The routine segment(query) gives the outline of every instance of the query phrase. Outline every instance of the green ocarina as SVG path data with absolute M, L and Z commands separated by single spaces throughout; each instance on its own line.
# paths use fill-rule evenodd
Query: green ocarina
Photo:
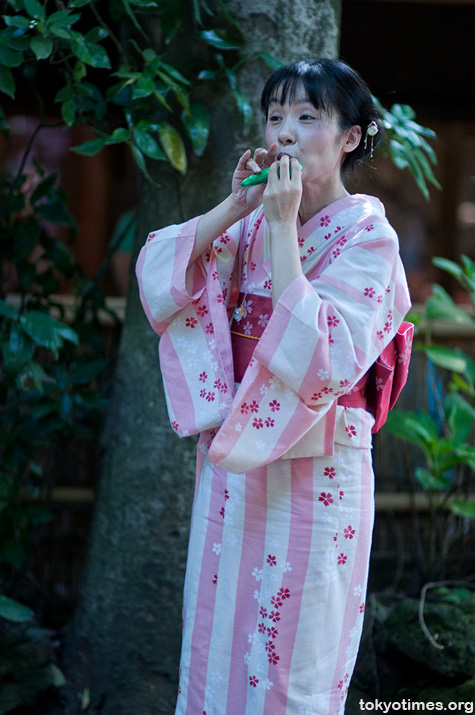
M 241 186 L 246 187 L 257 185 L 262 183 L 266 183 L 268 179 L 269 169 L 271 167 L 266 167 L 262 171 L 258 173 L 252 174 L 241 181 Z M 303 168 L 301 164 L 300 164 L 301 171 Z
M 258 173 L 252 174 L 244 179 L 241 183 L 241 186 L 246 187 L 252 186 L 267 182 L 268 178 L 269 170 L 269 166 Z

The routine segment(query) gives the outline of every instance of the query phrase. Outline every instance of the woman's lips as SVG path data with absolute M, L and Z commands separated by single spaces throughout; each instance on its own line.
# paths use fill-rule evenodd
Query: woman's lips
M 276 160 L 280 160 L 283 156 L 287 156 L 290 158 L 296 158 L 286 152 L 281 152 L 277 154 L 276 159 Z

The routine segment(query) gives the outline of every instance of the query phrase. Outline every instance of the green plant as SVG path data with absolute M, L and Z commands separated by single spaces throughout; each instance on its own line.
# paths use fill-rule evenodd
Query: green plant
M 70 129 L 78 125 L 89 128 L 91 137 L 73 150 L 88 157 L 118 143 L 127 146 L 143 176 L 150 180 L 150 162 L 167 162 L 181 174 L 205 153 L 210 131 L 210 120 L 203 87 L 222 94 L 224 87 L 234 99 L 246 132 L 253 121 L 251 104 L 238 87 L 238 71 L 245 62 L 263 61 L 273 70 L 282 63 L 267 53 L 250 51 L 245 35 L 219 0 L 194 0 L 190 4 L 177 0 L 69 0 L 0 0 L 0 93 L 4 100 L 0 109 L 0 132 L 10 141 L 9 111 L 20 93 L 27 91 L 36 99 L 38 121 L 16 170 L 0 177 L 0 412 L 0 589 L 10 593 L 19 591 L 38 528 L 53 518 L 49 505 L 55 457 L 79 435 L 98 432 L 107 400 L 101 380 L 108 363 L 97 327 L 97 312 L 106 308 L 98 283 L 103 270 L 90 282 L 72 257 L 69 244 L 77 232 L 66 197 L 55 176 L 45 175 L 41 167 L 30 161 L 38 134 L 55 125 Z M 36 673 L 35 661 L 18 656 L 20 678 L 6 654 L 1 672 L 16 683 L 11 702 L 16 705 L 26 700 L 27 683 Z M 420 135 L 427 131 L 413 126 L 404 136 L 404 115 L 396 123 L 394 107 L 384 115 L 389 138 L 396 137 L 410 157 L 420 148 Z M 3 281 L 4 266 L 14 266 L 20 292 L 16 303 L 6 296 Z M 180 65 L 168 52 L 171 41 L 179 32 L 197 51 L 180 57 Z M 75 291 L 75 305 L 69 320 L 54 297 L 66 284 Z M 40 668 L 46 677 L 28 699 L 52 682 L 57 685 L 62 678 L 49 667 L 49 655 Z M 29 619 L 18 642 L 21 654 L 25 642 L 45 639 Z M 38 90 L 38 84 L 45 75 L 54 91 L 50 102 Z M 423 186 L 412 161 L 407 162 L 419 185 Z M 420 161 L 425 177 L 428 168 Z M 87 690 L 82 703 L 87 708 Z
M 50 469 L 56 455 L 74 435 L 89 432 L 96 426 L 107 401 L 102 389 L 97 386 L 97 379 L 108 364 L 96 324 L 96 312 L 105 302 L 94 283 L 89 282 L 74 260 L 66 243 L 53 235 L 55 226 L 64 226 L 75 232 L 75 224 L 68 212 L 66 197 L 56 186 L 56 178 L 33 174 L 35 189 L 25 192 L 25 182 L 33 183 L 31 171 L 29 176 L 19 175 L 3 183 L 0 214 L 3 260 L 13 267 L 18 277 L 19 292 L 14 301 L 0 298 L 0 388 L 2 399 L 0 414 L 0 580 L 6 588 L 12 588 L 25 567 L 35 529 L 53 518 L 48 505 L 52 486 Z M 61 306 L 54 299 L 65 280 L 75 285 L 79 296 L 69 323 L 64 322 Z
M 432 129 L 422 126 L 415 121 L 416 116 L 413 108 L 407 105 L 395 104 L 389 109 L 384 108 L 376 98 L 375 100 L 382 117 L 382 121 L 387 133 L 386 141 L 383 146 L 385 152 L 390 158 L 398 169 L 409 169 L 418 187 L 426 199 L 430 200 L 427 181 L 438 189 L 442 189 L 434 174 L 433 169 L 437 164 L 437 155 L 427 139 L 436 139 L 436 134 Z
M 427 411 L 419 412 L 396 410 L 390 414 L 387 425 L 389 431 L 403 441 L 416 446 L 423 456 L 423 465 L 415 468 L 412 476 L 427 497 L 429 510 L 427 544 L 424 553 L 423 571 L 430 579 L 443 572 L 449 553 L 449 547 L 465 530 L 465 520 L 475 518 L 475 500 L 470 496 L 475 468 L 475 449 L 473 442 L 475 419 L 475 361 L 460 349 L 432 343 L 432 327 L 435 320 L 474 326 L 475 322 L 469 313 L 458 306 L 440 285 L 434 285 L 432 295 L 427 299 L 423 316 L 410 316 L 417 324 L 422 340 L 416 347 L 425 355 L 427 384 L 430 400 Z M 468 292 L 473 304 L 475 293 L 475 265 L 467 256 L 461 256 L 461 265 L 441 258 L 434 259 L 434 264 L 453 275 Z
M 66 5 L 38 0 L 3 0 L 0 59 L 0 91 L 14 99 L 18 81 L 29 82 L 41 108 L 43 102 L 36 89 L 35 78 L 46 65 L 58 88 L 54 99 L 60 106 L 61 117 L 67 127 L 79 124 L 90 126 L 94 137 L 74 149 L 80 154 L 94 155 L 110 144 L 128 144 L 139 168 L 150 179 L 146 160 L 169 161 L 180 173 L 187 173 L 188 149 L 198 157 L 203 155 L 209 136 L 209 114 L 200 97 L 203 82 L 227 88 L 234 97 L 246 131 L 252 125 L 253 114 L 248 98 L 238 89 L 237 72 L 244 63 L 262 60 L 274 70 L 283 63 L 266 52 L 251 52 L 245 34 L 219 1 L 194 0 L 188 7 L 179 0 L 112 0 L 100 5 L 94 0 L 70 0 Z M 398 168 L 409 168 L 424 195 L 428 196 L 426 179 L 438 187 L 430 165 L 436 162 L 435 154 L 425 138 L 435 138 L 434 132 L 416 124 L 413 109 L 405 105 L 395 105 L 389 110 L 383 108 L 378 101 L 388 136 L 389 156 Z M 190 28 L 202 46 L 196 56 L 188 57 L 179 68 L 164 60 L 170 40 L 185 27 Z M 160 26 L 161 36 L 158 46 L 150 29 L 157 20 Z M 0 128 L 8 132 L 8 122 L 0 108 Z M 48 125 L 41 116 L 36 132 Z
M 40 628 L 35 624 L 33 612 L 23 605 L 0 594 L 0 715 L 10 712 L 21 705 L 32 704 L 39 694 L 51 688 L 58 688 L 65 684 L 65 677 L 54 662 L 54 649 L 53 634 L 44 628 Z
M 105 304 L 95 281 L 87 282 L 72 257 L 66 242 L 51 224 L 73 239 L 76 228 L 67 208 L 67 198 L 53 176 L 45 176 L 40 166 L 29 166 L 37 135 L 48 128 L 43 98 L 37 88 L 38 78 L 47 71 L 58 108 L 58 122 L 68 128 L 78 125 L 90 127 L 92 138 L 73 149 L 79 154 L 94 155 L 110 144 L 127 144 L 140 170 L 149 179 L 148 161 L 168 161 L 179 173 L 186 173 L 190 156 L 202 157 L 209 137 L 209 114 L 201 98 L 204 84 L 219 89 L 226 86 L 235 100 L 247 130 L 253 118 L 250 104 L 238 87 L 237 72 L 243 63 L 261 60 L 274 69 L 282 63 L 266 52 L 251 52 L 243 32 L 221 3 L 196 0 L 187 5 L 177 0 L 109 0 L 101 5 L 93 0 L 70 0 L 65 5 L 49 0 L 2 0 L 0 34 L 0 93 L 14 100 L 20 87 L 28 86 L 38 103 L 38 121 L 15 173 L 2 175 L 0 183 L 0 263 L 14 266 L 18 278 L 20 297 L 18 305 L 0 302 L 1 384 L 3 404 L 0 428 L 3 434 L 0 506 L 3 516 L 0 529 L 0 555 L 16 570 L 23 564 L 33 528 L 51 517 L 41 506 L 51 487 L 48 475 L 48 453 L 72 433 L 97 419 L 104 397 L 92 387 L 106 363 L 94 324 L 94 312 Z M 408 108 L 397 112 L 394 108 L 383 115 L 388 134 L 395 137 L 407 155 L 419 156 L 420 136 L 432 134 L 415 124 Z M 196 38 L 198 51 L 178 66 L 166 60 L 168 46 L 175 35 L 186 30 Z M 71 324 L 64 325 L 60 311 L 54 319 L 49 313 L 60 310 L 53 297 L 66 282 L 75 286 L 78 302 Z M 0 129 L 8 139 L 10 130 L 6 115 L 0 107 Z M 159 22 L 161 34 L 157 45 L 153 26 Z M 0 299 L 5 296 L 0 276 Z M 34 503 L 23 501 L 25 493 Z
M 3 28 L 0 32 L 0 91 L 15 98 L 18 80 L 34 84 L 35 77 L 45 64 L 59 87 L 55 95 L 64 124 L 68 127 L 78 124 L 90 126 L 94 137 L 73 149 L 79 154 L 94 155 L 110 144 L 127 144 L 142 172 L 150 179 L 145 159 L 167 161 L 181 173 L 187 173 L 187 144 L 198 158 L 204 153 L 209 133 L 209 116 L 205 106 L 196 99 L 202 82 L 226 83 L 234 95 L 246 129 L 253 115 L 249 103 L 237 88 L 236 65 L 244 61 L 246 40 L 238 26 L 222 8 L 221 15 L 224 28 L 216 27 L 215 10 L 202 0 L 194 0 L 192 8 L 187 8 L 178 0 L 171 2 L 148 0 L 112 0 L 101 6 L 93 0 L 71 0 L 66 7 L 37 0 L 10 0 L 4 3 Z M 170 41 L 186 21 L 191 23 L 204 51 L 204 59 L 189 58 L 181 70 L 165 61 L 164 54 Z M 158 19 L 161 30 L 161 46 L 157 48 L 150 27 Z M 9 128 L 2 114 L 3 129 Z M 231 62 L 225 62 L 224 53 L 231 57 Z M 41 118 L 38 130 L 46 125 Z

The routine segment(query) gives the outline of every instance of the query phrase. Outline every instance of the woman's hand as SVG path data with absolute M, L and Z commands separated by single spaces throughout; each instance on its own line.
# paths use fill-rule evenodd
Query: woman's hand
M 268 179 L 263 196 L 264 211 L 268 226 L 291 226 L 295 228 L 302 195 L 302 173 L 299 161 L 284 154 L 279 161 L 274 162 L 270 169 Z
M 302 274 L 302 269 L 298 243 L 297 220 L 302 194 L 301 168 L 297 159 L 284 155 L 270 167 L 268 181 L 263 196 L 264 212 L 269 229 L 271 253 L 272 292 L 273 304 L 275 306 L 280 296 L 295 278 Z
M 268 150 L 261 148 L 255 149 L 253 157 L 251 150 L 247 150 L 240 158 L 233 175 L 232 182 L 232 192 L 231 197 L 235 205 L 250 212 L 259 206 L 262 202 L 264 192 L 266 185 L 262 184 L 246 188 L 241 185 L 242 180 L 255 173 L 271 165 L 274 161 L 278 147 L 277 143 L 273 143 Z

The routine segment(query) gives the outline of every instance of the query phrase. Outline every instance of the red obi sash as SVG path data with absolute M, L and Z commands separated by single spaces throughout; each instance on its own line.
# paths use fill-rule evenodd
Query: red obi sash
M 258 341 L 262 335 L 272 313 L 272 301 L 271 297 L 240 293 L 231 324 L 231 337 L 234 367 L 234 374 L 235 382 L 241 382 Z
M 347 407 L 358 407 L 369 410 L 376 418 L 372 430 L 374 434 L 384 425 L 389 410 L 393 408 L 407 380 L 412 344 L 414 327 L 411 323 L 404 321 L 393 339 L 368 371 L 355 386 L 352 391 L 338 398 L 338 404 Z M 234 366 L 235 383 L 241 382 L 258 341 L 262 335 L 272 313 L 272 302 L 271 297 L 240 293 L 231 325 L 231 338 Z

